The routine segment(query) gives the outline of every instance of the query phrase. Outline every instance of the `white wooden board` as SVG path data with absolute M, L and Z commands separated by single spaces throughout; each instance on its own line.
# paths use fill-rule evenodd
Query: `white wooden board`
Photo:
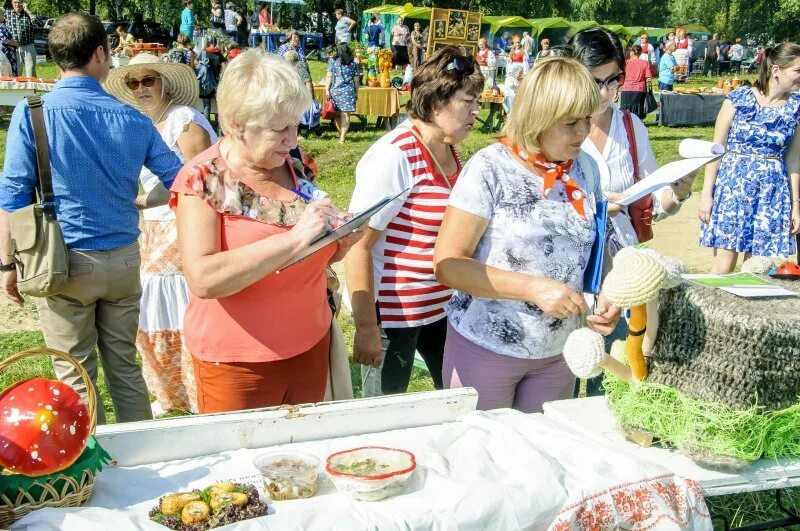
M 475 410 L 478 396 L 473 388 L 426 392 L 327 403 L 311 404 L 293 408 L 270 408 L 245 412 L 194 416 L 101 426 L 97 430 L 96 438 L 116 461 L 117 466 L 131 466 L 215 454 L 226 451 L 244 448 L 259 448 L 282 444 L 347 436 L 432 425 L 455 421 L 458 416 Z

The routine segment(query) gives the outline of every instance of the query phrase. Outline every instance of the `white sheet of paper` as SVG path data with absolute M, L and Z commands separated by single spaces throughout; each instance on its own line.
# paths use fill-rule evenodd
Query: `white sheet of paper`
M 688 138 L 681 141 L 679 145 L 679 155 L 684 158 L 691 158 L 720 156 L 724 154 L 725 150 L 724 146 L 720 144 L 697 139 Z
M 752 286 L 748 287 L 742 287 L 720 288 L 722 290 L 740 297 L 747 298 L 778 297 L 795 297 L 800 295 L 800 294 L 788 290 L 778 286 L 767 286 L 763 287 Z
M 720 144 L 697 139 L 688 138 L 681 141 L 679 145 L 679 154 L 683 159 L 666 164 L 648 176 L 627 189 L 623 193 L 626 197 L 616 202 L 619 204 L 625 206 L 674 182 L 724 154 L 725 148 Z
M 617 204 L 626 206 L 651 193 L 678 180 L 688 174 L 700 168 L 706 164 L 720 157 L 722 155 L 715 155 L 711 156 L 682 159 L 664 165 L 648 176 L 627 189 L 623 193 L 626 197 L 620 200 L 616 201 Z

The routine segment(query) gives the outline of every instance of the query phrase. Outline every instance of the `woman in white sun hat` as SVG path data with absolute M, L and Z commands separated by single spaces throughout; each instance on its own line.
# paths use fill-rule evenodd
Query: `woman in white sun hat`
M 137 339 L 137 347 L 142 356 L 144 373 L 150 392 L 156 396 L 155 412 L 174 410 L 197 411 L 195 382 L 191 356 L 184 350 L 182 336 L 183 318 L 188 299 L 188 294 L 178 249 L 175 216 L 166 204 L 170 194 L 147 168 L 141 168 L 140 179 L 145 193 L 136 198 L 137 207 L 143 210 L 141 245 L 142 262 L 141 267 L 142 297 Z M 111 71 L 105 83 L 106 90 L 123 102 L 131 105 L 150 117 L 164 140 L 183 162 L 188 161 L 218 140 L 213 128 L 202 114 L 192 107 L 198 97 L 198 83 L 194 71 L 187 64 L 165 63 L 154 55 L 143 53 L 133 58 L 128 65 Z

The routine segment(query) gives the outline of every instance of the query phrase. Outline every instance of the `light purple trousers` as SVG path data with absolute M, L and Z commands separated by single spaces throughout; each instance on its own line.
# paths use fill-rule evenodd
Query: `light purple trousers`
M 477 407 L 480 411 L 498 408 L 512 408 L 528 413 L 541 412 L 543 402 L 572 398 L 575 384 L 575 377 L 571 372 L 562 355 L 541 359 L 522 359 L 496 353 L 477 345 L 461 335 L 448 323 L 447 337 L 444 350 L 443 369 L 443 383 L 445 388 L 473 387 L 478 391 L 479 397 Z

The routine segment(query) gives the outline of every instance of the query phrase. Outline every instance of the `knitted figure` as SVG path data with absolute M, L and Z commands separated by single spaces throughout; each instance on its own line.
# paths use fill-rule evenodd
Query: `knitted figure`
M 624 346 L 630 369 L 610 366 L 599 336 L 585 328 L 572 334 L 563 353 L 571 370 L 581 377 L 590 377 L 602 368 L 606 369 L 605 386 L 609 405 L 624 432 L 648 431 L 666 446 L 673 446 L 705 467 L 735 472 L 758 458 L 800 457 L 800 338 L 800 309 L 795 298 L 745 299 L 717 289 L 680 281 L 686 267 L 681 262 L 648 249 L 627 248 L 615 257 L 614 266 L 604 282 L 603 292 L 612 304 L 631 309 L 629 334 Z M 761 258 L 747 261 L 747 270 L 765 272 L 768 264 Z M 773 280 L 790 290 L 799 288 L 790 281 Z M 611 350 L 618 353 L 624 343 L 616 342 Z

